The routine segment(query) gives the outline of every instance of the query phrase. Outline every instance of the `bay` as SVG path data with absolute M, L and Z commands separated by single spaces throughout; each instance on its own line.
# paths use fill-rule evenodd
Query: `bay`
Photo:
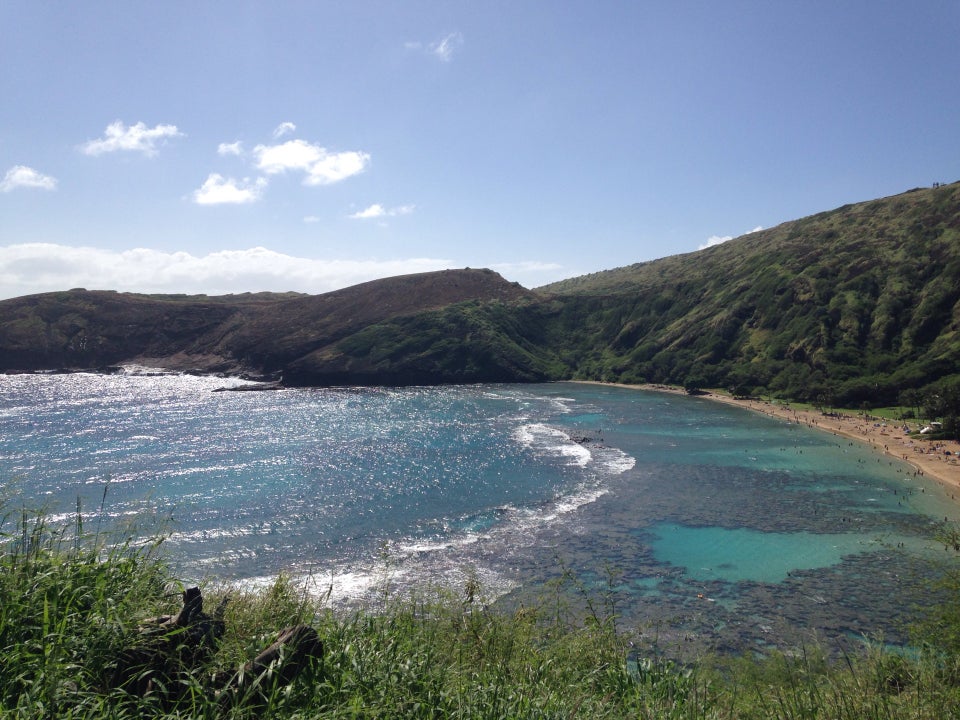
M 615 611 L 621 625 L 662 643 L 723 651 L 785 647 L 814 636 L 835 643 L 876 635 L 899 642 L 938 549 L 930 536 L 938 521 L 958 518 L 957 508 L 934 483 L 912 476 L 910 467 L 828 434 L 696 398 L 576 383 L 421 388 L 352 388 L 255 392 L 212 392 L 241 381 L 204 377 L 129 373 L 125 375 L 20 375 L 0 377 L 0 472 L 7 501 L 42 508 L 55 523 L 72 523 L 79 498 L 86 526 L 144 535 L 161 533 L 174 570 L 187 581 L 210 578 L 261 586 L 282 572 L 302 579 L 336 604 L 369 603 L 385 595 L 439 584 L 458 589 L 478 579 L 485 597 L 508 607 L 543 603 L 545 595 L 561 593 L 570 612 Z

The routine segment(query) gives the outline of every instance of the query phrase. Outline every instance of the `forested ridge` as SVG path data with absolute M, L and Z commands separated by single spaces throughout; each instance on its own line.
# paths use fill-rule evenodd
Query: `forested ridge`
M 590 339 L 581 338 L 577 372 L 596 378 L 675 383 L 728 388 L 744 393 L 763 391 L 789 398 L 850 406 L 894 403 L 903 391 L 956 380 L 960 365 L 960 184 L 955 183 L 840 208 L 741 237 L 701 251 L 577 278 L 540 289 L 564 298 L 567 315 L 592 316 Z
M 960 182 L 845 206 L 749 234 L 703 250 L 574 278 L 533 290 L 524 289 L 488 270 L 454 270 L 384 279 L 321 295 L 259 293 L 234 296 L 151 296 L 78 289 L 0 301 L 0 371 L 94 368 L 142 361 L 185 371 L 243 373 L 280 378 L 288 385 L 413 384 L 579 379 L 683 384 L 689 388 L 713 387 L 846 407 L 926 403 L 938 415 L 957 415 L 960 399 Z

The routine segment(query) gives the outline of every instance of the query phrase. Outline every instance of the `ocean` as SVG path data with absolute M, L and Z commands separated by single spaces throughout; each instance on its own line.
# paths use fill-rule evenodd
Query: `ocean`
M 936 482 L 913 475 L 911 467 L 836 436 L 694 397 L 575 383 L 438 387 L 305 389 L 259 392 L 215 392 L 245 384 L 238 380 L 132 371 L 121 375 L 0 375 L 0 479 L 5 512 L 22 505 L 45 512 L 53 523 L 73 524 L 79 501 L 85 528 L 143 537 L 162 535 L 169 563 L 185 583 L 214 580 L 258 588 L 284 572 L 343 608 L 441 586 L 457 592 L 476 581 L 485 600 L 510 608 L 562 600 L 570 612 L 615 611 L 620 627 L 660 643 L 724 652 L 788 647 L 814 638 L 834 645 L 869 638 L 899 643 L 941 547 L 931 537 L 936 524 L 960 513 Z

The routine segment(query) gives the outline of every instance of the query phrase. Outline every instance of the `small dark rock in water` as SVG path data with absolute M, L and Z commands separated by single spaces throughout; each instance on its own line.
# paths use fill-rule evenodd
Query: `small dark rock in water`
M 240 391 L 268 391 L 285 389 L 280 381 L 274 381 L 272 382 L 260 382 L 252 384 L 247 384 L 228 387 L 220 387 L 213 390 L 213 392 Z

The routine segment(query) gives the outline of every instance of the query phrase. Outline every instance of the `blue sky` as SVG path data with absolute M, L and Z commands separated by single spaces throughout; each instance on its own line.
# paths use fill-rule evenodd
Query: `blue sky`
M 850 203 L 960 178 L 960 2 L 951 1 L 563 2 L 524 1 L 178 2 L 48 2 L 3 0 L 0 17 L 0 297 L 79 287 L 155 292 L 326 291 L 379 277 L 451 267 L 490 267 L 530 288 L 580 274 L 697 250 L 712 242 Z

